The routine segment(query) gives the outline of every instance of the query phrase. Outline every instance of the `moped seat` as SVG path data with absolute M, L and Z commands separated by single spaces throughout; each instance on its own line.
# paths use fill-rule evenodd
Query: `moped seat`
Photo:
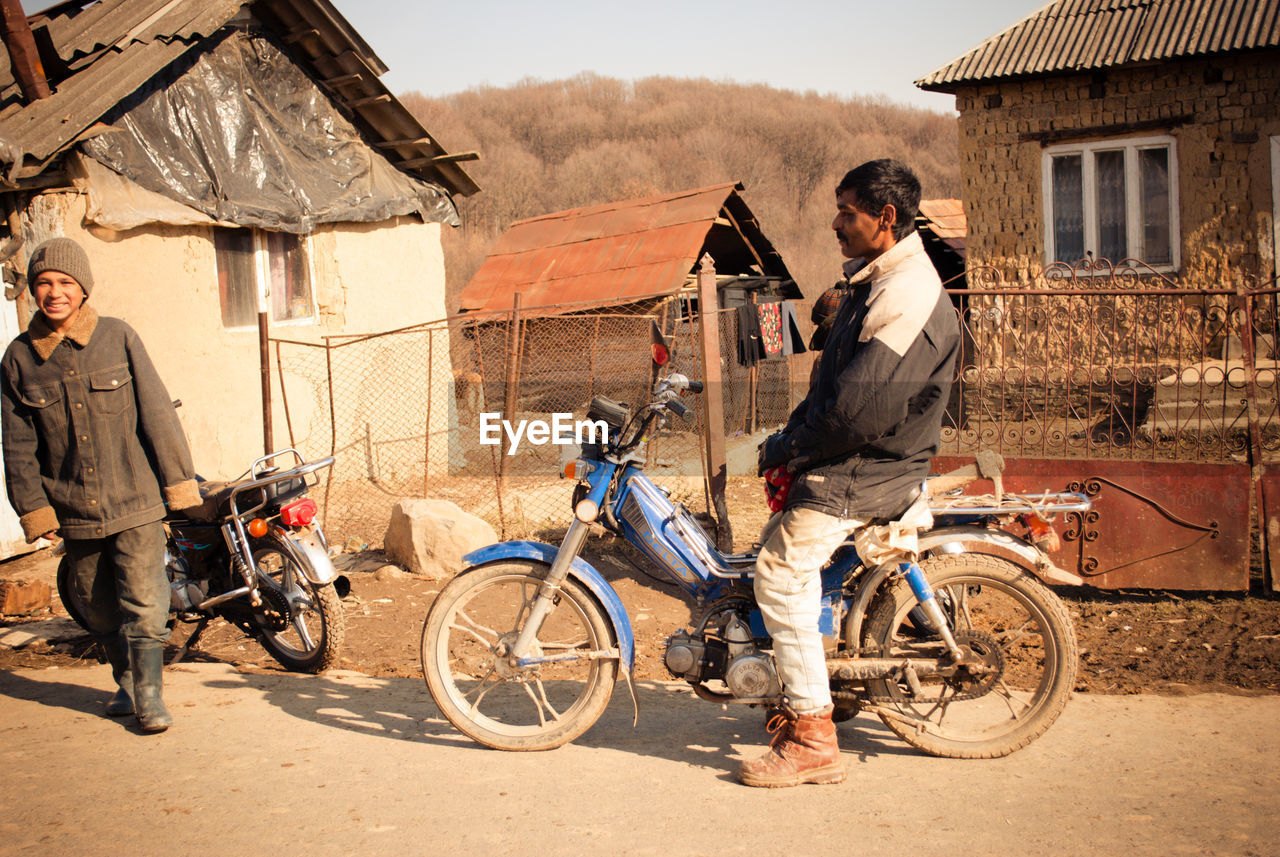
M 238 487 L 252 484 L 258 480 L 248 478 L 234 481 L 203 481 L 198 484 L 200 494 L 204 501 L 201 506 L 182 511 L 195 520 L 211 521 L 229 514 L 231 497 Z M 269 483 L 241 492 L 238 504 L 241 513 L 265 502 L 273 502 L 278 505 L 289 499 L 305 493 L 307 487 L 304 477 L 293 478 Z

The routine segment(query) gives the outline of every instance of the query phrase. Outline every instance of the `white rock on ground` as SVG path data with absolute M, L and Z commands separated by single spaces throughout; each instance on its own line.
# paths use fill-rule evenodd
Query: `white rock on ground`
M 463 510 L 451 501 L 423 498 L 402 500 L 393 507 L 390 521 L 383 539 L 384 550 L 388 559 L 405 567 L 417 574 L 433 579 L 451 578 L 462 569 L 462 556 L 470 551 L 498 541 L 497 533 L 487 522 Z

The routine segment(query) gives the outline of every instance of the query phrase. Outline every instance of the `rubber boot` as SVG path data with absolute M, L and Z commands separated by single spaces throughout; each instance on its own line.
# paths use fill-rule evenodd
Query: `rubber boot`
M 123 640 L 117 634 L 102 638 L 99 642 L 105 653 L 112 670 L 113 677 L 117 685 L 117 689 L 105 706 L 106 715 L 113 717 L 122 717 L 134 714 L 134 704 L 132 695 L 133 679 L 129 661 L 129 656 Z
M 134 683 L 133 699 L 139 724 L 144 732 L 162 732 L 172 725 L 173 719 L 162 700 L 163 643 L 154 639 L 138 642 L 132 642 L 129 647 Z
M 758 759 L 741 763 L 738 773 L 740 781 L 749 786 L 774 788 L 796 786 L 804 783 L 831 784 L 842 782 L 846 776 L 839 749 L 831 709 L 827 708 L 821 712 L 810 714 L 779 713 L 770 725 L 770 731 L 775 733 L 769 751 Z

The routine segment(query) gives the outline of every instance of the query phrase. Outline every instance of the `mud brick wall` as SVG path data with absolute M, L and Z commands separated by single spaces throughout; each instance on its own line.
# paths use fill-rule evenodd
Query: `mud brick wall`
M 1008 281 L 1029 278 L 1046 267 L 1042 166 L 1044 147 L 1061 143 L 1164 134 L 1176 139 L 1179 188 L 1181 266 L 1174 276 L 1189 287 L 1231 287 L 1239 274 L 1267 280 L 1274 276 L 1269 136 L 1280 134 L 1280 51 L 1272 50 L 1040 79 L 992 83 L 956 89 L 965 208 L 968 224 L 968 266 L 993 265 Z

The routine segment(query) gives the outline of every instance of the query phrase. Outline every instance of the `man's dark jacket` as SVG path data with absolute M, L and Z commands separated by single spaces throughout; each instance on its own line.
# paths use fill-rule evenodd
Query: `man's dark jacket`
M 783 443 L 796 476 L 786 506 L 810 508 L 839 517 L 886 521 L 905 511 L 928 472 L 928 464 L 939 448 L 941 423 L 953 377 L 960 340 L 957 315 L 915 232 L 848 278 L 851 290 L 840 306 L 807 397 L 794 410 L 784 430 Z

